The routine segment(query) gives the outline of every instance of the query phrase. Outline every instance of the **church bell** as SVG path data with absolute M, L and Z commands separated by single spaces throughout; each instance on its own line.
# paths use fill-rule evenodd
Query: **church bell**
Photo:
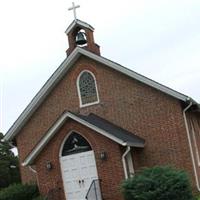
M 79 31 L 76 36 L 76 44 L 79 45 L 83 45 L 87 43 L 86 36 L 84 32 Z

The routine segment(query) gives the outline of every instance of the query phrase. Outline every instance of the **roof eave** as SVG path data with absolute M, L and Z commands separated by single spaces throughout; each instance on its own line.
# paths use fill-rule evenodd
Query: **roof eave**
M 144 143 L 138 143 L 126 142 L 126 146 L 128 146 L 138 148 L 144 148 L 145 146 L 145 141 L 142 142 Z
M 101 129 L 90 123 L 82 119 L 77 117 L 77 116 L 70 112 L 66 112 L 62 114 L 62 115 L 49 130 L 46 134 L 40 141 L 32 151 L 26 158 L 22 164 L 22 166 L 27 166 L 33 164 L 36 158 L 42 150 L 51 139 L 57 132 L 62 126 L 68 118 L 72 119 L 77 122 L 99 133 L 117 143 L 123 146 L 127 146 L 140 147 L 144 147 L 143 144 L 136 143 L 134 146 L 134 143 L 125 142 L 118 138 Z
M 24 166 L 31 165 L 35 159 L 41 151 L 43 148 L 50 140 L 56 133 L 59 129 L 64 123 L 68 116 L 67 117 L 67 113 L 63 114 L 53 127 L 50 128 L 50 129 L 44 137 L 37 145 L 32 151 L 29 155 L 24 161 L 22 164 L 22 166 Z
M 64 75 L 78 58 L 81 55 L 79 51 L 79 48 L 76 48 L 61 64 L 51 77 L 48 80 L 40 90 L 35 96 L 25 109 L 11 127 L 7 132 L 3 139 L 5 141 L 12 141 L 12 140 L 21 129 L 28 120 L 36 110 L 41 104 L 46 97 L 51 91 L 54 87 L 60 80 L 63 76 L 61 75 Z
M 84 27 L 90 29 L 88 30 L 94 31 L 94 28 L 90 25 L 87 23 L 77 19 L 78 20 L 74 20 L 68 27 L 65 32 L 67 34 L 76 26 Z
M 108 66 L 112 66 L 113 69 L 122 73 L 139 81 L 156 89 L 165 93 L 166 93 L 171 96 L 182 101 L 187 101 L 189 97 L 170 88 L 161 84 L 146 77 L 133 71 L 118 64 L 112 61 L 97 55 L 80 48 L 80 52 L 84 55 L 90 57 L 90 58 L 95 60 Z
M 96 61 L 106 65 L 117 71 L 118 71 L 132 78 L 152 87 L 173 97 L 184 102 L 188 102 L 188 98 L 189 99 L 195 104 L 196 104 L 200 105 L 195 101 L 189 97 L 176 91 L 169 88 L 150 79 L 137 73 L 126 68 L 122 66 L 107 59 L 90 52 L 79 47 L 76 47 L 74 51 L 66 58 L 60 66 L 49 79 L 41 89 L 36 95 L 30 103 L 25 109 L 15 122 L 8 131 L 4 137 L 4 141 L 11 141 L 18 133 L 32 115 L 35 111 L 41 104 L 46 97 L 50 92 L 54 86 L 58 83 L 63 76 L 78 58 L 80 55 L 84 55 Z

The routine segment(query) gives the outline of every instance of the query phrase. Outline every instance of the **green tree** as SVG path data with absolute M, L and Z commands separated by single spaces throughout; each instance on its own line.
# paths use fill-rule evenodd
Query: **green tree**
M 14 154 L 11 150 L 11 148 L 8 142 L 2 142 L 1 140 L 3 139 L 3 135 L 4 134 L 0 133 L 0 190 L 1 189 L 6 187 L 13 183 L 17 183 L 20 182 L 20 178 L 18 162 L 18 157 L 14 155 Z
M 193 200 L 192 190 L 190 184 L 187 174 L 184 171 L 175 169 L 170 167 L 154 167 L 152 168 L 147 168 L 143 170 L 132 178 L 125 180 L 122 185 L 122 191 L 126 200 Z
M 30 200 L 34 199 L 39 196 L 39 194 L 38 187 L 35 185 L 22 184 L 18 183 L 19 184 L 13 184 L 8 187 L 1 190 L 0 193 L 0 200 Z M 42 200 L 41 198 L 40 200 Z

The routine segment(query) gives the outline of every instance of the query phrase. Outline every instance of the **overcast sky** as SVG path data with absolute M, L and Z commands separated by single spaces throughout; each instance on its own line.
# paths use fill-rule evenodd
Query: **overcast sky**
M 95 29 L 95 42 L 101 46 L 101 55 L 161 83 L 189 96 L 200 102 L 200 0 L 125 0 L 121 1 L 107 0 L 77 0 L 74 2 L 82 7 L 76 10 L 78 18 L 92 25 Z M 2 0 L 0 3 L 0 131 L 5 133 L 49 77 L 66 57 L 65 51 L 68 47 L 67 38 L 64 32 L 73 19 L 73 13 L 67 10 L 72 5 L 72 0 Z

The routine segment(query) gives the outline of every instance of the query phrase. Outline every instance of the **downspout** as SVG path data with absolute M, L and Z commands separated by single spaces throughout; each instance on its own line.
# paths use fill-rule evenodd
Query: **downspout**
M 192 143 L 191 141 L 189 129 L 186 115 L 186 111 L 192 106 L 192 101 L 190 101 L 190 103 L 183 111 L 183 116 L 185 124 L 187 136 L 188 139 L 190 152 L 192 161 L 193 168 L 196 182 L 196 184 L 198 191 L 200 191 L 200 187 L 197 173 L 195 162 L 194 156 L 192 148 Z
M 30 166 L 28 166 L 30 171 L 31 171 L 36 174 L 36 179 L 37 177 L 37 171 L 35 170 Z M 17 147 L 13 145 L 12 142 L 9 142 L 9 144 L 12 148 L 16 148 Z
M 28 166 L 28 167 L 30 171 L 32 171 L 36 176 L 37 185 L 39 186 L 38 175 L 37 171 L 31 167 L 31 165 Z
M 30 165 L 28 166 L 30 170 L 31 171 L 36 174 L 38 173 L 36 172 L 38 171 L 34 170 Z
M 123 170 L 124 168 L 125 179 L 129 178 L 128 177 L 128 175 L 127 168 L 125 158 L 128 153 L 129 153 L 131 148 L 129 147 L 131 146 L 127 146 L 126 150 L 122 156 Z
M 10 147 L 15 148 L 17 147 L 13 145 L 12 142 L 8 142 L 8 145 L 9 143 Z M 3 139 L 2 142 L 5 142 Z

